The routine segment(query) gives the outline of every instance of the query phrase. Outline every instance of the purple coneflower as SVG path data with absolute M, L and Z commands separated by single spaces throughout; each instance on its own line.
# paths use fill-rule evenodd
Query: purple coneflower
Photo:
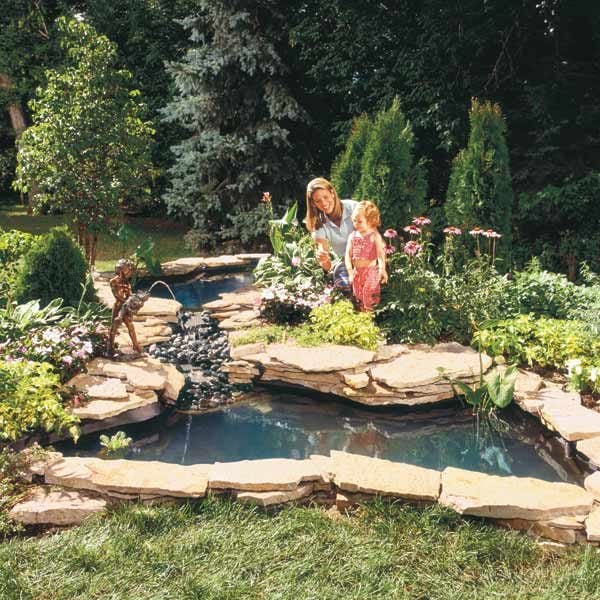
M 470 232 L 469 230 L 469 234 L 475 237 L 477 237 L 483 234 L 483 230 L 482 229 L 478 227 L 474 227 Z
M 422 249 L 422 245 L 412 240 L 405 243 L 403 248 L 403 252 L 409 256 L 415 256 L 420 253 Z
M 390 255 L 394 253 L 395 251 L 395 250 L 394 246 L 390 245 L 389 245 L 385 247 L 385 251 L 386 255 Z
M 417 217 L 413 218 L 412 223 L 420 227 L 422 226 L 429 225 L 431 224 L 431 220 L 425 216 L 419 216 L 421 217 Z
M 388 230 L 387 228 L 383 234 L 383 237 L 391 239 L 394 238 L 396 238 L 398 235 L 397 231 L 395 229 L 389 228 Z
M 448 226 L 443 229 L 443 233 L 450 235 L 455 235 L 457 236 L 462 234 L 462 230 L 460 228 L 453 226 Z
M 405 227 L 404 226 L 403 230 L 411 235 L 418 235 L 421 233 L 421 229 L 418 226 L 414 225 L 409 225 Z
M 500 234 L 492 229 L 488 229 L 484 231 L 483 230 L 482 235 L 485 237 L 489 238 L 498 239 L 502 237 L 501 234 Z

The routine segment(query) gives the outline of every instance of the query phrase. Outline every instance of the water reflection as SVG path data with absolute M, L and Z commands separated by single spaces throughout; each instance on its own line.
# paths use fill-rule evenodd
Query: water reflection
M 202 415 L 173 414 L 152 424 L 128 428 L 128 434 L 136 440 L 136 450 L 131 458 L 187 464 L 279 457 L 300 459 L 315 454 L 328 455 L 332 449 L 419 465 L 440 470 L 452 466 L 501 475 L 533 476 L 551 481 L 580 481 L 582 474 L 576 462 L 561 457 L 541 426 L 520 412 L 508 412 L 509 433 L 492 433 L 476 436 L 470 411 L 454 407 L 433 410 L 427 413 L 408 412 L 389 408 L 375 411 L 330 400 L 320 400 L 288 394 L 255 396 L 242 404 Z M 97 439 L 90 437 L 81 441 L 77 448 L 61 448 L 71 454 L 93 455 L 97 446 Z M 145 445 L 144 438 L 158 434 L 158 438 Z

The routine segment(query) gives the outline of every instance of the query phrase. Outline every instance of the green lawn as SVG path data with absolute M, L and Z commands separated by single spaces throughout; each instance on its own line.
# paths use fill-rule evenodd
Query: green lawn
M 544 553 L 526 536 L 477 521 L 467 521 L 439 506 L 423 509 L 376 503 L 363 508 L 357 516 L 333 519 L 321 508 L 289 508 L 270 513 L 224 500 L 209 500 L 193 506 L 167 507 L 129 506 L 70 530 L 33 539 L 14 540 L 0 544 L 0 597 L 4 600 L 42 599 L 163 600 L 259 598 L 284 600 L 323 599 L 365 600 L 395 598 L 433 599 L 598 598 L 600 594 L 600 556 L 594 547 L 578 547 L 559 557 Z
M 114 236 L 102 235 L 99 240 L 96 268 L 101 271 L 112 271 L 116 260 L 131 253 L 142 240 L 149 236 L 155 241 L 155 253 L 161 262 L 191 255 L 191 251 L 185 247 L 183 236 L 189 228 L 169 220 L 144 217 L 126 217 L 126 223 L 136 231 L 125 248 Z M 69 219 L 64 215 L 27 215 L 25 208 L 19 205 L 0 205 L 0 228 L 6 230 L 15 229 L 36 234 L 45 233 L 52 227 L 69 223 Z

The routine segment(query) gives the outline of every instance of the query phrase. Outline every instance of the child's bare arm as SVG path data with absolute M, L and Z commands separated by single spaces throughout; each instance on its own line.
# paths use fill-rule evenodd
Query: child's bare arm
M 349 282 L 352 283 L 354 276 L 353 267 L 352 263 L 351 256 L 352 236 L 351 235 L 347 242 L 345 256 L 345 264 L 348 274 L 349 278 Z
M 387 283 L 388 279 L 386 268 L 386 261 L 385 244 L 380 234 L 378 233 L 376 238 L 377 256 L 377 263 L 378 261 L 380 279 L 381 283 Z

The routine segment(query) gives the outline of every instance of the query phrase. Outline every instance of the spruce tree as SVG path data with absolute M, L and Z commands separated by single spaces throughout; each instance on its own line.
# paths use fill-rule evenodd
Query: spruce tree
M 469 228 L 476 226 L 486 229 L 491 228 L 502 234 L 499 246 L 506 261 L 510 256 L 513 195 L 509 163 L 509 155 L 506 140 L 506 125 L 499 105 L 489 102 L 481 102 L 474 97 L 470 113 L 470 135 L 467 147 L 459 152 L 453 162 L 445 207 L 445 214 L 450 224 Z
M 394 98 L 391 107 L 378 113 L 370 130 L 361 164 L 361 176 L 356 195 L 357 199 L 368 199 L 376 202 L 381 212 L 383 226 L 399 228 L 408 223 L 411 218 L 424 212 L 427 186 L 423 164 L 414 160 L 414 137 L 411 125 L 402 112 L 398 98 Z
M 355 196 L 361 177 L 361 165 L 372 123 L 368 116 L 364 113 L 353 120 L 352 128 L 347 140 L 344 149 L 336 159 L 332 167 L 331 180 L 341 198 L 351 198 Z
M 180 124 L 190 135 L 173 147 L 175 162 L 170 171 L 170 183 L 164 199 L 170 213 L 191 218 L 194 226 L 207 242 L 215 241 L 228 223 L 227 217 L 241 214 L 256 207 L 263 191 L 270 190 L 276 198 L 288 193 L 300 174 L 298 152 L 293 141 L 292 129 L 307 119 L 306 113 L 290 93 L 286 78 L 290 75 L 282 57 L 287 44 L 284 10 L 273 0 L 199 0 L 200 14 L 183 20 L 182 25 L 191 32 L 189 49 L 182 60 L 166 65 L 177 88 L 176 98 L 164 110 L 165 119 Z

